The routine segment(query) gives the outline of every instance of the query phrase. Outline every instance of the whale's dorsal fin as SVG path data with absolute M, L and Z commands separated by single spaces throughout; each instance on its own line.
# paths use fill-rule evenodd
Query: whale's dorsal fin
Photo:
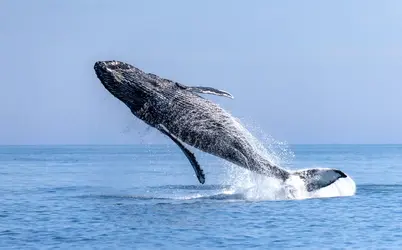
M 181 141 L 173 135 L 170 132 L 166 127 L 160 124 L 159 123 L 156 127 L 159 131 L 166 135 L 176 143 L 186 156 L 190 162 L 193 168 L 200 183 L 203 184 L 205 183 L 205 176 L 202 169 L 196 159 L 193 153 L 185 147 Z
M 175 84 L 180 88 L 182 89 L 186 89 L 186 90 L 204 94 L 212 94 L 220 96 L 228 97 L 229 98 L 235 98 L 229 93 L 225 91 L 209 87 L 191 86 L 187 86 L 176 82 Z

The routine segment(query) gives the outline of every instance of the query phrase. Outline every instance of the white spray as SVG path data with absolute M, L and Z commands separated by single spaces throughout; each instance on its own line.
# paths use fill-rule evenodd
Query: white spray
M 308 192 L 302 180 L 298 176 L 293 175 L 284 183 L 274 178 L 270 178 L 239 167 L 231 163 L 225 162 L 228 170 L 222 184 L 231 186 L 229 190 L 224 190 L 225 193 L 230 194 L 239 193 L 243 194 L 244 198 L 248 200 L 278 200 L 299 199 L 318 198 L 344 196 L 351 196 L 355 194 L 356 190 L 356 186 L 354 181 L 350 177 L 339 179 L 334 183 L 326 187 L 313 192 Z M 295 155 L 289 148 L 287 144 L 275 140 L 271 137 L 266 135 L 256 125 L 246 127 L 256 135 L 257 135 L 266 146 L 265 147 L 253 136 L 249 133 L 249 140 L 252 141 L 256 151 L 258 151 L 275 164 L 280 165 L 287 165 L 292 161 Z

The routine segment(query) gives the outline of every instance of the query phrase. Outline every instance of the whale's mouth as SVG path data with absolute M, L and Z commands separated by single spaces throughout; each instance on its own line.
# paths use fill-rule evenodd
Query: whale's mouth
M 111 69 L 107 66 L 109 65 L 105 62 L 99 61 L 94 64 L 94 69 L 98 78 L 105 87 L 110 91 L 110 89 L 109 89 L 112 84 L 116 84 L 114 81 L 114 77 L 113 73 L 114 69 Z
M 103 62 L 99 61 L 97 61 L 94 65 L 94 69 L 99 79 L 102 80 L 103 74 L 107 73 L 106 72 L 106 66 Z
M 108 88 L 112 88 L 114 84 L 115 85 L 124 83 L 126 79 L 125 78 L 124 73 L 127 72 L 134 71 L 135 69 L 134 67 L 126 63 L 117 61 L 97 61 L 94 65 L 94 69 L 98 78 L 99 78 L 103 85 Z

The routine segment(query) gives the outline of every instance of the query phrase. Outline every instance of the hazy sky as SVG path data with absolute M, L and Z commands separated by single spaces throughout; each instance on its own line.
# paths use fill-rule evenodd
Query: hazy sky
M 146 137 L 146 142 L 164 140 L 162 135 L 148 136 L 144 124 L 138 121 L 123 104 L 108 93 L 96 78 L 92 67 L 96 60 L 120 60 L 128 62 L 144 70 L 189 85 L 211 86 L 228 91 L 235 96 L 233 100 L 215 97 L 210 98 L 246 122 L 256 124 L 266 133 L 279 140 L 295 143 L 402 143 L 402 1 L 396 1 L 268 1 L 264 0 L 244 1 L 186 1 L 148 1 L 108 1 L 92 0 L 56 1 L 52 0 L 30 1 L 2 0 L 0 4 L 0 144 L 76 144 L 138 143 Z

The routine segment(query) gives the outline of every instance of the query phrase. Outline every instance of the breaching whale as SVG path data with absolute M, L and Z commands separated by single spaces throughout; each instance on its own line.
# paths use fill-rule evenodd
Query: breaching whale
M 200 183 L 205 184 L 205 175 L 195 156 L 184 144 L 187 144 L 205 152 L 216 156 L 257 173 L 279 179 L 284 182 L 294 174 L 304 181 L 307 191 L 314 191 L 332 184 L 340 178 L 348 177 L 342 171 L 335 169 L 321 168 L 290 171 L 279 167 L 271 163 L 263 154 L 256 150 L 250 138 L 251 134 L 245 129 L 239 121 L 218 105 L 204 98 L 198 94 L 212 94 L 232 98 L 231 94 L 225 91 L 209 87 L 201 87 L 187 86 L 174 81 L 162 78 L 154 74 L 145 72 L 129 64 L 118 61 L 99 61 L 94 64 L 94 69 L 98 78 L 106 89 L 128 107 L 134 115 L 149 125 L 157 129 L 176 143 L 189 160 Z

